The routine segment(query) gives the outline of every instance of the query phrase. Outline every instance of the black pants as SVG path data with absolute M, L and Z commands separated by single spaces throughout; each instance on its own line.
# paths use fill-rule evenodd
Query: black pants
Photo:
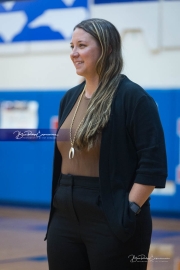
M 51 270 L 132 270 L 145 270 L 147 266 L 147 261 L 150 243 L 152 228 L 152 224 L 149 203 L 144 204 L 140 213 L 137 217 L 136 230 L 133 236 L 125 243 L 121 242 L 113 233 L 108 224 L 102 208 L 99 186 L 99 180 L 95 177 L 89 177 L 66 175 L 62 175 L 59 186 L 54 197 L 54 206 L 56 209 L 50 224 L 47 239 L 47 248 L 49 268 Z

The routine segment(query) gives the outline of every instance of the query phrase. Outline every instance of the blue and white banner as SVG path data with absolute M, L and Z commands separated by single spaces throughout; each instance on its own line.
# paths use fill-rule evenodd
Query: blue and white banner
M 89 17 L 89 9 L 87 0 L 36 0 L 32 1 L 26 1 L 20 2 L 12 1 L 4 2 L 0 4 L 0 44 L 8 44 L 20 42 L 38 41 L 59 40 L 66 40 L 70 39 L 74 26 L 81 21 Z

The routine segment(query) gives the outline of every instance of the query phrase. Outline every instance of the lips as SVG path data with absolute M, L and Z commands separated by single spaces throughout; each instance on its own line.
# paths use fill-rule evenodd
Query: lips
M 75 64 L 73 65 L 77 65 L 77 66 L 83 63 L 82 61 L 77 61 L 73 63 Z

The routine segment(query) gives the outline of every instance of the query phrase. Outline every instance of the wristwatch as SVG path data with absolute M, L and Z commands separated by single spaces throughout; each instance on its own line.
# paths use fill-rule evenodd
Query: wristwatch
M 136 216 L 137 215 L 140 213 L 141 209 L 141 207 L 137 204 L 134 202 L 129 202 L 129 206 Z

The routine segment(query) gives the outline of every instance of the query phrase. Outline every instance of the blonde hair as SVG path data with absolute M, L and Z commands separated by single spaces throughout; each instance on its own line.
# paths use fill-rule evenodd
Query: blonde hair
M 109 119 L 111 110 L 111 106 L 114 94 L 117 88 L 120 81 L 123 64 L 122 54 L 121 49 L 121 39 L 119 33 L 113 24 L 105 20 L 101 19 L 96 19 L 94 18 L 83 21 L 74 27 L 74 31 L 76 28 L 80 28 L 92 35 L 96 40 L 101 48 L 101 55 L 97 62 L 96 67 L 97 74 L 99 75 L 99 86 L 93 94 L 90 101 L 83 121 L 77 133 L 76 140 L 74 146 L 78 149 L 87 148 L 88 150 L 93 147 L 97 139 L 99 133 L 106 125 Z

